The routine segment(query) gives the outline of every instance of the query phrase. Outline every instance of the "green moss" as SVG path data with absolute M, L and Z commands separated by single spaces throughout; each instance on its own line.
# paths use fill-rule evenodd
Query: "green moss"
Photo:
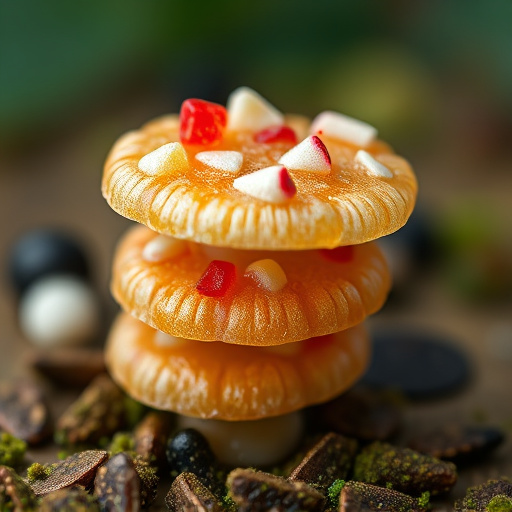
M 489 502 L 487 506 L 488 512 L 512 512 L 512 498 L 504 495 L 497 495 L 492 498 Z
M 53 472 L 53 467 L 49 465 L 43 465 L 36 462 L 31 465 L 27 470 L 27 477 L 29 482 L 33 482 L 39 480 L 43 480 L 47 478 Z
M 437 494 L 449 491 L 455 483 L 457 475 L 456 468 L 453 464 L 424 455 L 407 448 L 396 447 L 386 443 L 374 442 L 363 449 L 356 458 L 353 473 L 355 480 L 381 486 L 417 496 L 428 490 L 432 494 Z
M 159 478 L 157 475 L 157 469 L 149 464 L 149 463 L 140 456 L 136 456 L 133 460 L 135 469 L 141 481 L 141 505 L 144 507 L 150 505 L 156 497 Z
M 503 478 L 498 480 L 489 480 L 483 484 L 475 487 L 471 487 L 466 490 L 466 496 L 462 499 L 455 502 L 455 511 L 459 512 L 468 511 L 485 512 L 483 511 L 496 512 L 512 512 L 512 483 L 508 478 Z
M 110 444 L 109 449 L 111 456 L 121 452 L 134 452 L 135 444 L 133 437 L 130 433 L 120 432 L 114 435 Z
M 238 506 L 228 493 L 226 493 L 222 499 L 222 503 L 225 509 L 229 512 L 235 512 L 238 510 Z
M 38 500 L 29 484 L 22 479 L 12 468 L 5 466 L 0 466 L 0 510 L 3 512 L 15 511 L 32 512 L 37 510 Z
M 340 494 L 345 484 L 345 481 L 337 479 L 332 483 L 327 492 L 329 500 L 332 506 L 336 509 L 339 507 L 339 500 Z
M 123 402 L 125 418 L 128 428 L 133 428 L 142 418 L 147 410 L 145 406 L 139 402 L 136 401 L 129 396 L 125 396 Z
M 423 492 L 421 496 L 418 499 L 418 503 L 419 507 L 423 508 L 427 508 L 429 504 L 430 498 L 430 492 L 426 491 L 427 492 Z
M 15 437 L 8 433 L 4 432 L 0 434 L 0 465 L 4 465 L 12 467 L 20 464 L 24 457 L 26 451 L 27 445 L 24 441 Z

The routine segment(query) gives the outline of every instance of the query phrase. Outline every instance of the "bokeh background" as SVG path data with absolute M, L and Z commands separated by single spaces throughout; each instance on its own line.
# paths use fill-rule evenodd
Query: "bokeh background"
M 108 299 L 109 264 L 116 241 L 129 224 L 109 209 L 100 194 L 101 164 L 117 136 L 160 114 L 177 111 L 185 98 L 196 97 L 224 103 L 230 91 L 242 84 L 256 89 L 282 111 L 313 115 L 326 108 L 361 118 L 379 128 L 380 135 L 413 163 L 420 183 L 419 205 L 409 229 L 389 240 L 395 254 L 396 286 L 389 304 L 375 320 L 434 330 L 454 340 L 470 357 L 476 373 L 470 389 L 454 398 L 424 406 L 415 418 L 442 416 L 486 417 L 502 425 L 512 425 L 512 407 L 504 392 L 511 387 L 512 341 L 512 2 L 508 0 L 471 1 L 463 0 L 314 0 L 240 2 L 236 0 L 203 1 L 43 2 L 0 2 L 0 264 L 5 271 L 11 245 L 20 235 L 39 226 L 63 227 L 83 240 L 93 264 L 95 285 L 109 315 L 116 308 Z M 0 347 L 4 377 L 23 372 L 23 351 L 29 346 L 18 331 L 16 299 L 5 272 L 0 294 Z

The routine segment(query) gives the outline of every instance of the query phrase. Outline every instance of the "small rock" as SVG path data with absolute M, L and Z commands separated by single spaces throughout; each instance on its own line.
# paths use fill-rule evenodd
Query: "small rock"
M 420 503 L 422 499 L 417 499 L 397 491 L 361 482 L 349 481 L 344 485 L 339 497 L 339 512 L 423 512 L 427 510 L 427 504 Z
M 338 433 L 364 441 L 387 440 L 398 431 L 401 421 L 401 412 L 396 400 L 389 394 L 363 388 L 355 388 L 318 408 L 322 423 L 328 428 Z
M 60 348 L 57 350 L 36 350 L 31 353 L 29 357 L 28 364 L 44 376 L 57 385 L 82 388 L 88 385 L 93 379 L 101 374 L 106 373 L 106 368 L 104 360 L 104 351 L 100 349 L 70 348 Z
M 157 475 L 157 467 L 151 466 L 149 462 L 145 460 L 140 456 L 135 456 L 133 459 L 135 469 L 140 479 L 141 485 L 140 497 L 141 507 L 147 507 L 156 499 L 157 493 L 157 489 L 159 478 Z
M 466 494 L 464 498 L 456 501 L 454 508 L 455 512 L 506 512 L 512 510 L 512 482 L 507 479 L 501 479 L 499 480 L 490 480 L 482 485 L 467 489 Z
M 457 424 L 451 424 L 413 439 L 408 443 L 410 448 L 422 453 L 441 459 L 451 461 L 457 464 L 467 464 L 482 459 L 503 442 L 504 438 L 504 432 L 497 428 L 490 427 L 468 426 Z
M 101 316 L 98 298 L 90 286 L 74 276 L 55 275 L 43 278 L 31 285 L 22 298 L 19 307 L 19 318 L 21 330 L 27 339 L 37 346 L 46 347 L 58 347 L 79 344 L 94 341 L 98 335 L 101 323 Z
M 61 462 L 54 464 L 49 475 L 45 478 L 28 482 L 37 496 L 44 495 L 57 490 L 75 485 L 80 485 L 87 488 L 93 481 L 99 467 L 107 460 L 108 456 L 107 452 L 99 450 L 88 450 L 83 452 L 72 455 Z
M 87 492 L 83 487 L 75 486 L 76 487 L 66 488 L 51 492 L 43 497 L 40 504 L 40 512 L 100 512 L 99 504 L 96 499 Z
M 103 511 L 134 512 L 141 510 L 141 482 L 132 460 L 127 454 L 123 453 L 116 454 L 104 465 L 98 469 L 94 483 L 94 493 Z
M 369 367 L 361 382 L 368 387 L 375 389 L 388 389 L 400 392 L 410 399 L 429 399 L 449 394 L 459 389 L 468 382 L 471 373 L 468 358 L 454 343 L 441 336 L 417 330 L 389 329 L 375 332 L 372 359 Z
M 77 400 L 66 410 L 57 423 L 55 439 L 58 444 L 63 445 L 90 444 L 97 444 L 102 438 L 107 437 L 122 429 L 126 423 L 125 396 L 119 387 L 106 375 L 101 375 L 94 380 L 83 392 Z
M 17 382 L 4 382 L 0 384 L 0 428 L 21 439 L 32 445 L 38 444 L 46 439 L 51 432 L 50 414 L 46 404 L 46 400 L 41 391 L 34 383 L 26 380 L 22 380 Z
M 296 468 L 292 471 L 288 479 L 290 481 L 301 481 L 306 483 L 325 494 L 335 480 L 344 480 L 348 475 L 351 468 L 357 450 L 358 444 L 356 440 L 344 437 L 334 433 L 329 433 L 324 436 L 306 455 Z
M 37 499 L 32 489 L 12 468 L 5 466 L 0 466 L 0 510 L 4 511 L 21 512 L 30 512 L 37 510 Z
M 292 482 L 273 475 L 248 469 L 237 468 L 228 475 L 227 484 L 230 496 L 239 508 L 239 512 L 249 512 L 267 511 L 282 512 L 291 510 L 304 511 L 315 511 L 322 510 L 326 498 L 314 488 L 302 482 Z
M 208 442 L 204 436 L 194 429 L 186 429 L 181 431 L 173 438 L 169 441 L 167 449 L 167 459 L 169 463 L 171 471 L 171 477 L 176 477 L 183 472 L 189 472 L 195 474 L 203 484 L 214 493 L 218 494 L 219 496 L 223 495 L 223 485 L 217 477 L 218 471 L 218 467 L 217 462 Z
M 87 278 L 89 274 L 87 259 L 82 248 L 78 242 L 63 232 L 50 229 L 39 229 L 26 234 L 16 242 L 11 251 L 9 265 L 11 280 L 17 291 L 21 294 L 34 282 L 45 276 L 59 274 L 67 274 Z
M 165 499 L 166 506 L 171 511 L 217 512 L 222 512 L 225 510 L 222 504 L 214 494 L 205 486 L 201 482 L 193 473 L 183 472 L 174 481 Z
M 457 473 L 455 465 L 417 452 L 407 448 L 396 447 L 386 443 L 374 442 L 363 449 L 355 459 L 353 476 L 354 480 L 360 481 L 376 485 L 385 486 L 410 495 L 417 496 L 427 491 L 434 495 L 449 492 L 456 482 L 457 478 Z
M 172 425 L 172 418 L 168 413 L 157 411 L 151 411 L 139 422 L 134 431 L 134 451 L 146 461 L 160 469 L 163 468 L 166 462 L 166 447 Z

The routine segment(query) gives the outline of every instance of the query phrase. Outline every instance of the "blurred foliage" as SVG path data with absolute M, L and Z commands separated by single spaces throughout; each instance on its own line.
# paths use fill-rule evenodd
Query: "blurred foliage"
M 504 106 L 512 115 L 512 29 L 512 2 L 508 0 L 468 1 L 460 0 L 431 0 L 415 2 L 417 8 L 411 24 L 403 23 L 403 36 L 405 41 L 432 62 L 438 70 L 442 69 L 457 77 L 467 85 L 494 99 L 495 103 Z
M 471 196 L 455 201 L 447 208 L 440 212 L 435 232 L 438 249 L 439 266 L 446 283 L 461 297 L 478 302 L 499 300 L 512 298 L 512 241 L 507 236 L 508 214 L 492 202 L 476 196 Z
M 427 127 L 435 120 L 437 104 L 436 89 L 439 76 L 447 71 L 460 73 L 460 80 L 470 80 L 475 88 L 512 108 L 512 65 L 511 36 L 512 1 L 467 2 L 463 0 L 434 0 L 411 2 L 400 0 L 287 1 L 240 2 L 236 0 L 201 1 L 179 0 L 169 1 L 75 2 L 23 0 L 0 3 L 0 143 L 4 146 L 33 135 L 44 135 L 53 126 L 63 126 L 82 113 L 101 112 L 105 105 L 133 91 L 148 91 L 167 99 L 169 109 L 176 110 L 184 97 L 197 96 L 223 103 L 229 91 L 241 84 L 251 85 L 285 111 L 298 111 L 312 115 L 324 107 L 336 108 L 379 125 L 390 137 L 410 135 Z

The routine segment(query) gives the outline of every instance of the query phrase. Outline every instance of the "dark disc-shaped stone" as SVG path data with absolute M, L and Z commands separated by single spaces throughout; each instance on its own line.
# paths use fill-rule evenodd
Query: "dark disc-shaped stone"
M 81 245 L 74 239 L 59 231 L 47 229 L 42 229 L 28 233 L 17 241 L 11 251 L 9 259 L 9 271 L 12 282 L 17 291 L 21 294 L 34 282 L 44 276 L 55 274 L 70 274 L 85 278 L 89 276 L 89 269 L 87 259 Z
M 426 399 L 444 395 L 455 391 L 464 385 L 470 378 L 470 366 L 467 357 L 451 342 L 441 337 L 417 331 L 396 329 L 392 330 L 379 331 L 375 333 L 372 359 L 369 367 L 362 380 L 364 384 L 381 389 L 385 388 L 397 390 L 412 399 Z

